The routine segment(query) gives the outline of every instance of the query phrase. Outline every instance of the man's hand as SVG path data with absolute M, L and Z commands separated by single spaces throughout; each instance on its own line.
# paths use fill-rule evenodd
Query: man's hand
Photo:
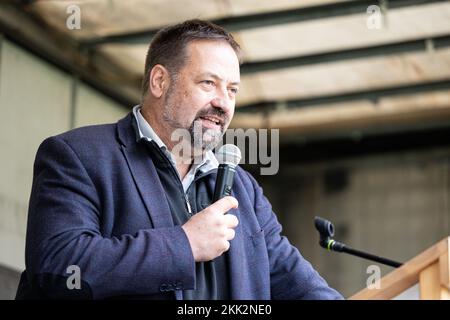
M 235 215 L 225 213 L 231 209 L 238 207 L 238 202 L 234 197 L 226 196 L 211 205 L 195 215 L 185 223 L 182 227 L 188 237 L 195 261 L 209 261 L 219 256 L 229 249 L 230 245 L 229 241 L 233 239 L 235 235 L 234 229 L 239 222 Z

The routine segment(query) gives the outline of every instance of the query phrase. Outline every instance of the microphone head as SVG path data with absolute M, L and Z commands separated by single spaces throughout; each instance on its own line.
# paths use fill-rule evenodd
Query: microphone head
M 315 226 L 318 231 L 320 235 L 320 239 L 319 242 L 320 246 L 329 250 L 335 250 L 334 248 L 330 249 L 330 243 L 332 244 L 334 243 L 329 241 L 333 240 L 330 238 L 333 237 L 334 233 L 334 228 L 333 224 L 329 221 L 320 217 L 316 216 L 314 220 Z
M 322 238 L 326 238 L 333 237 L 334 235 L 334 225 L 329 221 L 323 218 L 316 216 L 314 220 L 315 224 L 315 226 L 321 237 Z
M 216 157 L 220 165 L 221 164 L 226 164 L 232 166 L 233 168 L 237 166 L 239 163 L 241 159 L 241 153 L 240 149 L 236 146 L 232 144 L 224 144 L 216 153 Z

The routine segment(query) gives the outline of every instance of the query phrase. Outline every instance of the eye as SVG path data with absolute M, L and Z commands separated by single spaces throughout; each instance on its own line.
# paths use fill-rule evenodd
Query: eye
M 209 86 L 214 86 L 214 82 L 210 80 L 204 80 L 201 82 Z
M 229 89 L 235 96 L 238 92 L 238 88 L 229 88 Z

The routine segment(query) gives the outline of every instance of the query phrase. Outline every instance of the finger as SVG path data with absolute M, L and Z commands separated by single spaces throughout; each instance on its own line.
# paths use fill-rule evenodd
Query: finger
M 230 242 L 229 241 L 225 241 L 224 247 L 224 251 L 222 252 L 225 252 L 229 250 L 230 246 Z
M 227 229 L 226 234 L 227 232 L 226 236 L 226 240 L 230 241 L 230 240 L 234 239 L 235 235 L 235 230 L 233 229 Z
M 239 222 L 238 218 L 234 215 L 232 214 L 228 214 L 224 216 L 225 221 L 225 225 L 229 228 L 236 228 L 239 223 Z
M 223 214 L 230 210 L 230 209 L 237 208 L 238 206 L 238 202 L 234 197 L 230 196 L 226 196 L 226 197 L 220 199 L 208 207 L 209 210 L 213 212 L 219 212 Z

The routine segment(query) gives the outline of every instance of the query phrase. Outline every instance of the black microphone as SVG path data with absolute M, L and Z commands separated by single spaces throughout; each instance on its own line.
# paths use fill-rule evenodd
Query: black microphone
M 232 144 L 226 144 L 221 147 L 216 153 L 216 157 L 219 163 L 214 193 L 213 202 L 215 202 L 223 197 L 231 195 L 235 171 L 236 166 L 237 166 L 241 159 L 241 153 L 240 149 L 236 146 Z
M 315 227 L 319 233 L 320 237 L 319 242 L 320 246 L 330 251 L 342 252 L 363 258 L 369 260 L 377 262 L 393 267 L 397 268 L 402 266 L 402 263 L 382 257 L 378 256 L 362 251 L 354 249 L 350 247 L 345 244 L 340 242 L 333 239 L 334 233 L 334 225 L 329 221 L 320 217 L 316 216 L 314 220 Z

